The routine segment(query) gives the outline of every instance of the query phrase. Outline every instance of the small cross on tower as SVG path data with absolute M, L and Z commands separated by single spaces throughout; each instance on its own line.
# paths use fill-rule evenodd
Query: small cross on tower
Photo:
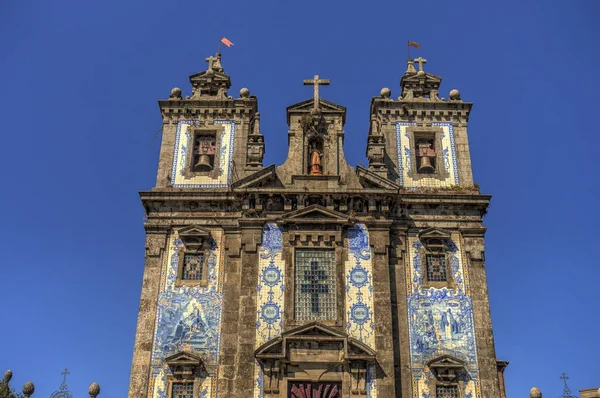
M 414 60 L 419 66 L 419 71 L 425 71 L 423 70 L 423 66 L 427 61 L 427 60 L 421 57 L 418 58 Z
M 315 75 L 313 79 L 308 79 L 303 81 L 304 85 L 314 85 L 314 109 L 318 109 L 319 107 L 319 85 L 328 85 L 330 84 L 330 80 L 326 79 L 319 79 L 319 75 Z
M 213 71 L 213 65 L 215 60 L 216 62 L 217 58 L 213 56 L 210 56 L 206 58 L 205 61 L 208 62 L 208 71 L 211 72 Z
M 66 367 L 65 370 L 60 374 L 64 376 L 63 379 L 63 383 L 66 383 L 66 379 L 67 375 L 71 374 L 70 373 Z

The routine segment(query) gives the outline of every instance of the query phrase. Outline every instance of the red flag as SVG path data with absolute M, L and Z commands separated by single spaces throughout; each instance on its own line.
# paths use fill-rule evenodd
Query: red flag
M 226 38 L 222 38 L 220 41 L 228 47 L 230 47 L 234 45 L 235 44 Z
M 408 46 L 410 46 L 416 48 L 420 48 L 420 44 L 416 43 L 417 42 L 408 41 Z

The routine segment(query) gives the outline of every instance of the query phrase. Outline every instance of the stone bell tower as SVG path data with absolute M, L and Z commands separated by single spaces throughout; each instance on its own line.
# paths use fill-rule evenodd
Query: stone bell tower
M 344 155 L 346 107 L 321 98 L 320 88 L 331 82 L 316 75 L 302 83 L 313 87 L 313 97 L 287 107 L 288 155 L 283 165 L 262 165 L 265 146 L 256 97 L 243 87 L 238 98 L 230 97 L 231 78 L 225 72 L 220 54 L 206 58 L 208 69 L 190 76 L 191 92 L 188 97 L 175 87 L 168 99 L 158 101 L 163 120 L 163 134 L 156 187 L 139 193 L 147 216 L 145 264 L 129 391 L 129 398 L 253 397 L 258 398 L 348 397 L 475 398 L 504 398 L 503 372 L 508 362 L 496 360 L 485 272 L 483 217 L 490 200 L 473 182 L 466 128 L 472 104 L 464 101 L 455 89 L 447 100 L 438 96 L 442 78 L 424 70 L 425 59 L 410 60 L 400 82 L 401 96 L 395 101 L 386 87 L 371 101 L 366 152 L 370 165 L 350 167 Z

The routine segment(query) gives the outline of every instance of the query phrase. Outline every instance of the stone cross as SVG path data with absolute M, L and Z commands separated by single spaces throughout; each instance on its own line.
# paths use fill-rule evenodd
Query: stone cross
M 213 64 L 217 59 L 217 58 L 213 56 L 210 56 L 206 58 L 205 61 L 208 62 L 208 71 L 211 72 L 213 71 Z
M 314 85 L 314 109 L 318 109 L 319 107 L 319 85 L 329 85 L 330 81 L 327 79 L 322 79 L 320 80 L 318 75 L 315 75 L 313 79 L 304 80 L 304 85 Z
M 423 71 L 423 66 L 427 61 L 427 60 L 421 57 L 418 58 L 414 60 L 419 66 L 419 71 Z

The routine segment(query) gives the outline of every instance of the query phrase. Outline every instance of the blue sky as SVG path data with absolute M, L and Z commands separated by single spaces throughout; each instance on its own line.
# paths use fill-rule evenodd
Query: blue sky
M 412 53 L 427 58 L 426 70 L 443 77 L 441 96 L 458 87 L 464 100 L 475 102 L 468 130 L 475 180 L 493 198 L 485 223 L 488 227 L 486 257 L 497 357 L 511 362 L 506 371 L 508 397 L 525 396 L 532 385 L 538 385 L 546 396 L 558 396 L 562 390 L 561 372 L 569 373 L 571 390 L 600 386 L 598 292 L 598 163 L 600 143 L 597 122 L 600 7 L 597 1 L 549 2 L 504 1 L 418 2 L 231 1 L 227 2 L 107 0 L 99 2 L 57 0 L 44 2 L 18 1 L 0 3 L 0 105 L 3 128 L 0 149 L 0 169 L 3 177 L 0 280 L 2 309 L 0 368 L 13 368 L 15 387 L 33 379 L 39 397 L 48 396 L 60 385 L 64 366 L 72 370 L 68 382 L 75 396 L 84 396 L 91 381 L 99 381 L 105 398 L 126 397 L 142 278 L 144 250 L 143 212 L 137 191 L 150 189 L 155 182 L 160 136 L 154 137 L 162 122 L 156 100 L 167 96 L 175 85 L 190 93 L 188 75 L 205 69 L 204 57 L 214 53 L 219 38 L 225 36 L 236 44 L 223 50 L 223 66 L 232 79 L 232 96 L 245 86 L 258 96 L 262 131 L 266 138 L 265 164 L 282 163 L 287 152 L 286 106 L 311 97 L 311 88 L 302 86 L 302 80 L 318 74 L 332 83 L 321 90 L 322 97 L 348 107 L 345 153 L 352 166 L 364 162 L 370 99 L 386 86 L 399 96 L 399 79 L 405 69 L 407 39 L 421 43 L 421 49 Z

